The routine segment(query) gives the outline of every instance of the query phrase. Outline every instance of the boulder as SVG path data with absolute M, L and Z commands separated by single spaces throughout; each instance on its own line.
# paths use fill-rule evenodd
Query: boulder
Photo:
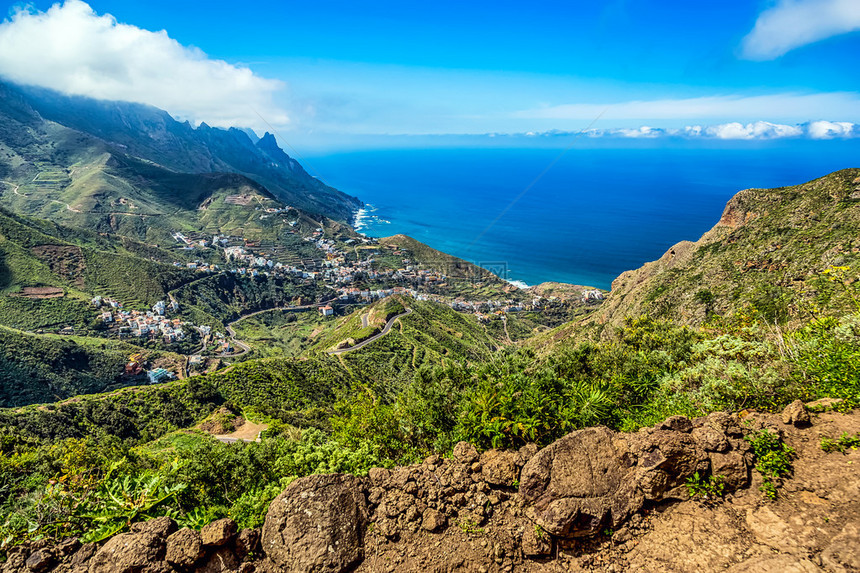
M 241 559 L 243 559 L 250 554 L 259 552 L 260 546 L 260 531 L 256 529 L 242 529 L 239 533 L 236 539 L 235 546 L 237 556 Z
M 750 479 L 749 468 L 743 455 L 737 452 L 719 453 L 710 453 L 711 474 L 715 476 L 723 476 L 725 485 L 728 490 L 734 490 L 748 486 Z
M 670 430 L 689 433 L 693 428 L 693 424 L 691 420 L 684 416 L 676 415 L 668 418 L 661 423 L 657 425 L 657 429 L 664 430 Z
M 683 499 L 686 491 L 684 484 L 695 472 L 706 472 L 709 465 L 708 457 L 692 436 L 681 431 L 663 430 L 643 431 L 631 436 L 631 449 L 637 459 L 637 467 L 636 484 L 647 500 L 659 501 L 665 499 Z
M 169 517 L 163 516 L 157 518 L 131 524 L 130 531 L 134 533 L 150 533 L 165 539 L 178 529 L 176 523 Z
M 227 518 L 223 518 L 210 523 L 203 527 L 200 532 L 201 539 L 204 546 L 222 546 L 228 543 L 237 532 L 237 524 L 231 519 Z
M 492 485 L 512 487 L 519 478 L 520 456 L 517 451 L 497 450 L 493 449 L 485 452 L 481 455 L 482 477 L 484 481 Z
M 368 473 L 368 477 L 372 485 L 376 487 L 386 487 L 390 474 L 390 470 L 383 468 L 371 468 Z
M 294 481 L 271 503 L 262 531 L 262 548 L 272 562 L 285 571 L 322 572 L 345 572 L 363 559 L 363 539 L 368 517 L 368 513 L 362 480 L 353 476 L 340 474 L 310 475 Z
M 76 538 L 67 538 L 54 548 L 56 555 L 61 558 L 67 557 L 75 553 L 81 546 L 80 541 Z
M 551 554 L 552 550 L 552 540 L 550 536 L 537 526 L 526 528 L 521 541 L 521 547 L 524 555 L 528 557 L 543 557 Z
M 455 462 L 463 464 L 471 464 L 477 461 L 479 457 L 475 446 L 470 443 L 461 441 L 455 445 L 452 455 L 452 458 Z
M 426 509 L 423 515 L 422 522 L 422 527 L 424 530 L 434 532 L 443 529 L 447 524 L 447 519 L 444 514 L 434 509 Z
M 189 567 L 200 559 L 205 553 L 200 533 L 196 531 L 186 527 L 172 534 L 167 538 L 166 547 L 166 559 L 170 564 L 180 567 Z
M 88 543 L 83 545 L 73 554 L 69 563 L 71 567 L 75 567 L 82 566 L 90 560 L 95 554 L 97 550 L 97 547 L 95 543 Z
M 738 438 L 744 436 L 744 431 L 740 425 L 736 415 L 723 412 L 716 412 L 709 414 L 706 418 L 706 424 L 715 429 L 723 433 L 729 437 Z
M 26 560 L 25 564 L 28 570 L 38 573 L 43 571 L 47 571 L 53 563 L 54 559 L 53 553 L 49 550 L 45 548 L 41 548 L 31 553 Z
M 693 429 L 691 433 L 693 438 L 702 448 L 705 452 L 725 452 L 730 446 L 727 438 L 725 434 L 716 428 L 710 425 L 706 425 Z
M 796 427 L 803 427 L 808 425 L 812 422 L 809 413 L 801 400 L 795 400 L 784 409 L 781 415 L 782 423 L 788 425 L 793 425 Z
M 528 443 L 519 449 L 520 464 L 524 465 L 540 450 L 539 446 L 535 443 Z
M 696 429 L 688 418 L 676 416 L 652 428 L 645 428 L 634 434 L 616 433 L 605 427 L 588 428 L 571 433 L 535 454 L 525 465 L 520 476 L 520 496 L 528 506 L 526 512 L 545 532 L 558 537 L 579 537 L 592 535 L 606 527 L 616 528 L 633 513 L 639 510 L 645 501 L 686 498 L 685 481 L 696 472 L 706 475 L 713 462 L 725 476 L 729 491 L 748 482 L 748 467 L 742 453 L 731 450 L 731 444 L 719 427 L 731 427 L 736 423 L 730 416 L 699 419 Z M 709 454 L 706 450 L 724 450 Z
M 112 537 L 105 544 L 89 561 L 89 573 L 147 573 L 159 570 L 158 563 L 163 559 L 165 540 L 155 534 L 147 532 L 130 532 Z
M 234 573 L 241 561 L 230 546 L 221 546 L 206 556 L 201 564 L 197 565 L 194 570 L 194 573 Z
M 528 503 L 532 504 L 530 511 L 537 524 L 545 531 L 555 536 L 574 537 L 593 535 L 606 523 L 616 525 L 642 506 L 642 495 L 636 491 L 634 480 L 634 458 L 630 453 L 628 443 L 604 426 L 574 431 L 540 451 L 526 464 L 521 473 L 519 494 Z

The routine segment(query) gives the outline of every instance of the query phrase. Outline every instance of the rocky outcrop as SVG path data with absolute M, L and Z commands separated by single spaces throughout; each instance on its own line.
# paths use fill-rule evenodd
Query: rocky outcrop
M 522 470 L 519 493 L 529 505 L 528 513 L 540 527 L 557 537 L 580 537 L 593 535 L 607 527 L 616 528 L 646 503 L 686 497 L 685 481 L 696 473 L 723 475 L 727 486 L 733 490 L 748 484 L 750 461 L 744 455 L 748 450 L 746 443 L 725 433 L 728 428 L 735 429 L 736 423 L 721 413 L 693 421 L 676 415 L 653 428 L 647 428 L 633 434 L 622 434 L 600 427 L 575 431 L 537 453 Z
M 98 547 L 69 540 L 52 547 L 43 542 L 12 550 L 0 571 L 180 573 L 250 572 L 343 572 L 484 570 L 488 572 L 561 570 L 631 570 L 834 571 L 856 571 L 860 531 L 849 517 L 860 513 L 859 479 L 851 464 L 859 460 L 855 454 L 817 458 L 814 469 L 797 469 L 797 483 L 786 481 L 786 506 L 763 502 L 750 473 L 753 460 L 738 416 L 717 413 L 693 420 L 678 416 L 634 433 L 619 433 L 604 427 L 578 429 L 542 450 L 532 445 L 516 450 L 491 450 L 480 454 L 470 443 L 457 444 L 450 459 L 432 455 L 420 464 L 392 469 L 376 468 L 365 478 L 339 474 L 315 475 L 293 481 L 272 503 L 262 530 L 239 530 L 229 518 L 212 522 L 199 532 L 177 526 L 167 517 L 136 524 Z M 719 474 L 730 497 L 720 505 L 675 502 L 688 499 L 685 481 L 698 472 L 700 478 Z M 769 428 L 794 440 L 792 446 L 801 450 L 808 441 L 807 456 L 825 456 L 814 440 L 803 439 L 804 425 L 782 424 L 782 416 L 749 416 L 742 424 L 756 429 Z M 860 430 L 860 415 L 820 414 L 851 423 L 825 428 L 832 435 Z M 806 504 L 802 519 L 795 514 L 798 504 Z
M 285 571 L 338 572 L 347 570 L 363 559 L 363 540 L 368 514 L 363 482 L 357 477 L 339 474 L 311 475 L 295 481 L 271 503 L 262 532 L 262 546 L 270 561 Z

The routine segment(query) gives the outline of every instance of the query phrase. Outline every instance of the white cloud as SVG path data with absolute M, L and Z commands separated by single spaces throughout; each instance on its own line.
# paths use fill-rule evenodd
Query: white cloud
M 602 122 L 609 120 L 630 120 L 715 119 L 719 120 L 729 118 L 754 121 L 762 117 L 782 118 L 796 120 L 808 117 L 810 110 L 821 110 L 836 116 L 856 118 L 860 112 L 860 94 L 853 92 L 832 92 L 830 93 L 808 94 L 787 93 L 752 96 L 728 95 L 691 98 L 650 100 L 600 104 L 569 104 L 517 111 L 512 116 L 519 119 L 548 119 L 588 121 L 600 116 Z
M 273 94 L 283 87 L 281 82 L 256 76 L 250 69 L 211 59 L 199 49 L 184 46 L 169 37 L 165 31 L 153 32 L 117 22 L 111 15 L 97 15 L 90 6 L 79 0 L 66 0 L 64 4 L 55 4 L 45 12 L 19 10 L 0 25 L 0 74 L 16 82 L 51 88 L 68 94 L 81 95 L 102 99 L 130 101 L 148 104 L 164 109 L 179 118 L 198 123 L 203 121 L 215 126 L 236 126 L 265 127 L 257 112 L 274 125 L 284 125 L 289 121 L 286 113 L 273 103 Z
M 742 56 L 754 60 L 772 60 L 796 48 L 834 36 L 854 31 L 860 30 L 860 2 L 856 0 L 779 0 L 775 5 L 760 14 L 753 29 L 742 41 Z
M 607 129 L 591 129 L 585 132 L 586 136 L 593 138 L 643 138 L 676 137 L 692 139 L 755 140 L 766 140 L 790 138 L 825 139 L 860 137 L 860 125 L 848 122 L 813 121 L 794 125 L 780 124 L 762 121 L 748 123 L 732 122 L 707 126 L 690 125 L 679 128 L 654 128 L 647 126 L 633 129 L 629 128 Z M 575 136 L 578 132 L 566 132 L 555 130 L 538 134 L 531 132 L 529 136 Z
M 847 122 L 814 121 L 809 123 L 807 129 L 808 133 L 811 138 L 818 139 L 847 138 L 860 136 L 860 126 Z
M 794 126 L 770 123 L 770 122 L 759 121 L 753 123 L 743 124 L 735 122 L 708 127 L 703 131 L 704 135 L 721 139 L 773 139 L 789 137 L 797 137 L 803 135 L 803 129 L 799 126 Z

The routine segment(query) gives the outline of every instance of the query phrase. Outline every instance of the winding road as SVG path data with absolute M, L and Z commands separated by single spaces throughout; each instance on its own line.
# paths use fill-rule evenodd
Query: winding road
M 327 351 L 328 355 L 339 355 L 358 350 L 387 334 L 390 330 L 395 320 L 412 313 L 411 307 L 404 312 L 393 317 L 388 321 L 383 329 L 380 333 L 369 338 L 351 347 L 342 349 Z
M 296 306 L 276 307 L 257 311 L 243 315 L 232 321 L 226 324 L 226 329 L 227 333 L 234 344 L 242 349 L 242 351 L 218 355 L 221 357 L 231 357 L 242 356 L 251 350 L 250 346 L 240 340 L 235 338 L 236 334 L 232 326 L 238 322 L 253 316 L 267 312 L 280 311 L 299 311 L 297 312 L 307 311 L 318 308 L 319 306 L 328 304 L 335 299 L 330 300 L 308 305 Z

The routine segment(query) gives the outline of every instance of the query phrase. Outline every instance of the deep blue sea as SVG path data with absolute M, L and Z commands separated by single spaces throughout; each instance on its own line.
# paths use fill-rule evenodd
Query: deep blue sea
M 860 167 L 860 141 L 804 141 L 710 145 L 643 146 L 639 148 L 574 148 L 558 158 L 563 149 L 450 148 L 369 150 L 308 155 L 306 159 L 314 171 L 332 186 L 359 197 L 369 205 L 361 231 L 377 237 L 403 233 L 443 251 L 495 270 L 506 269 L 507 279 L 532 284 L 557 281 L 607 288 L 619 273 L 660 257 L 674 242 L 697 239 L 718 221 L 727 200 L 740 189 L 799 184 L 845 167 Z

